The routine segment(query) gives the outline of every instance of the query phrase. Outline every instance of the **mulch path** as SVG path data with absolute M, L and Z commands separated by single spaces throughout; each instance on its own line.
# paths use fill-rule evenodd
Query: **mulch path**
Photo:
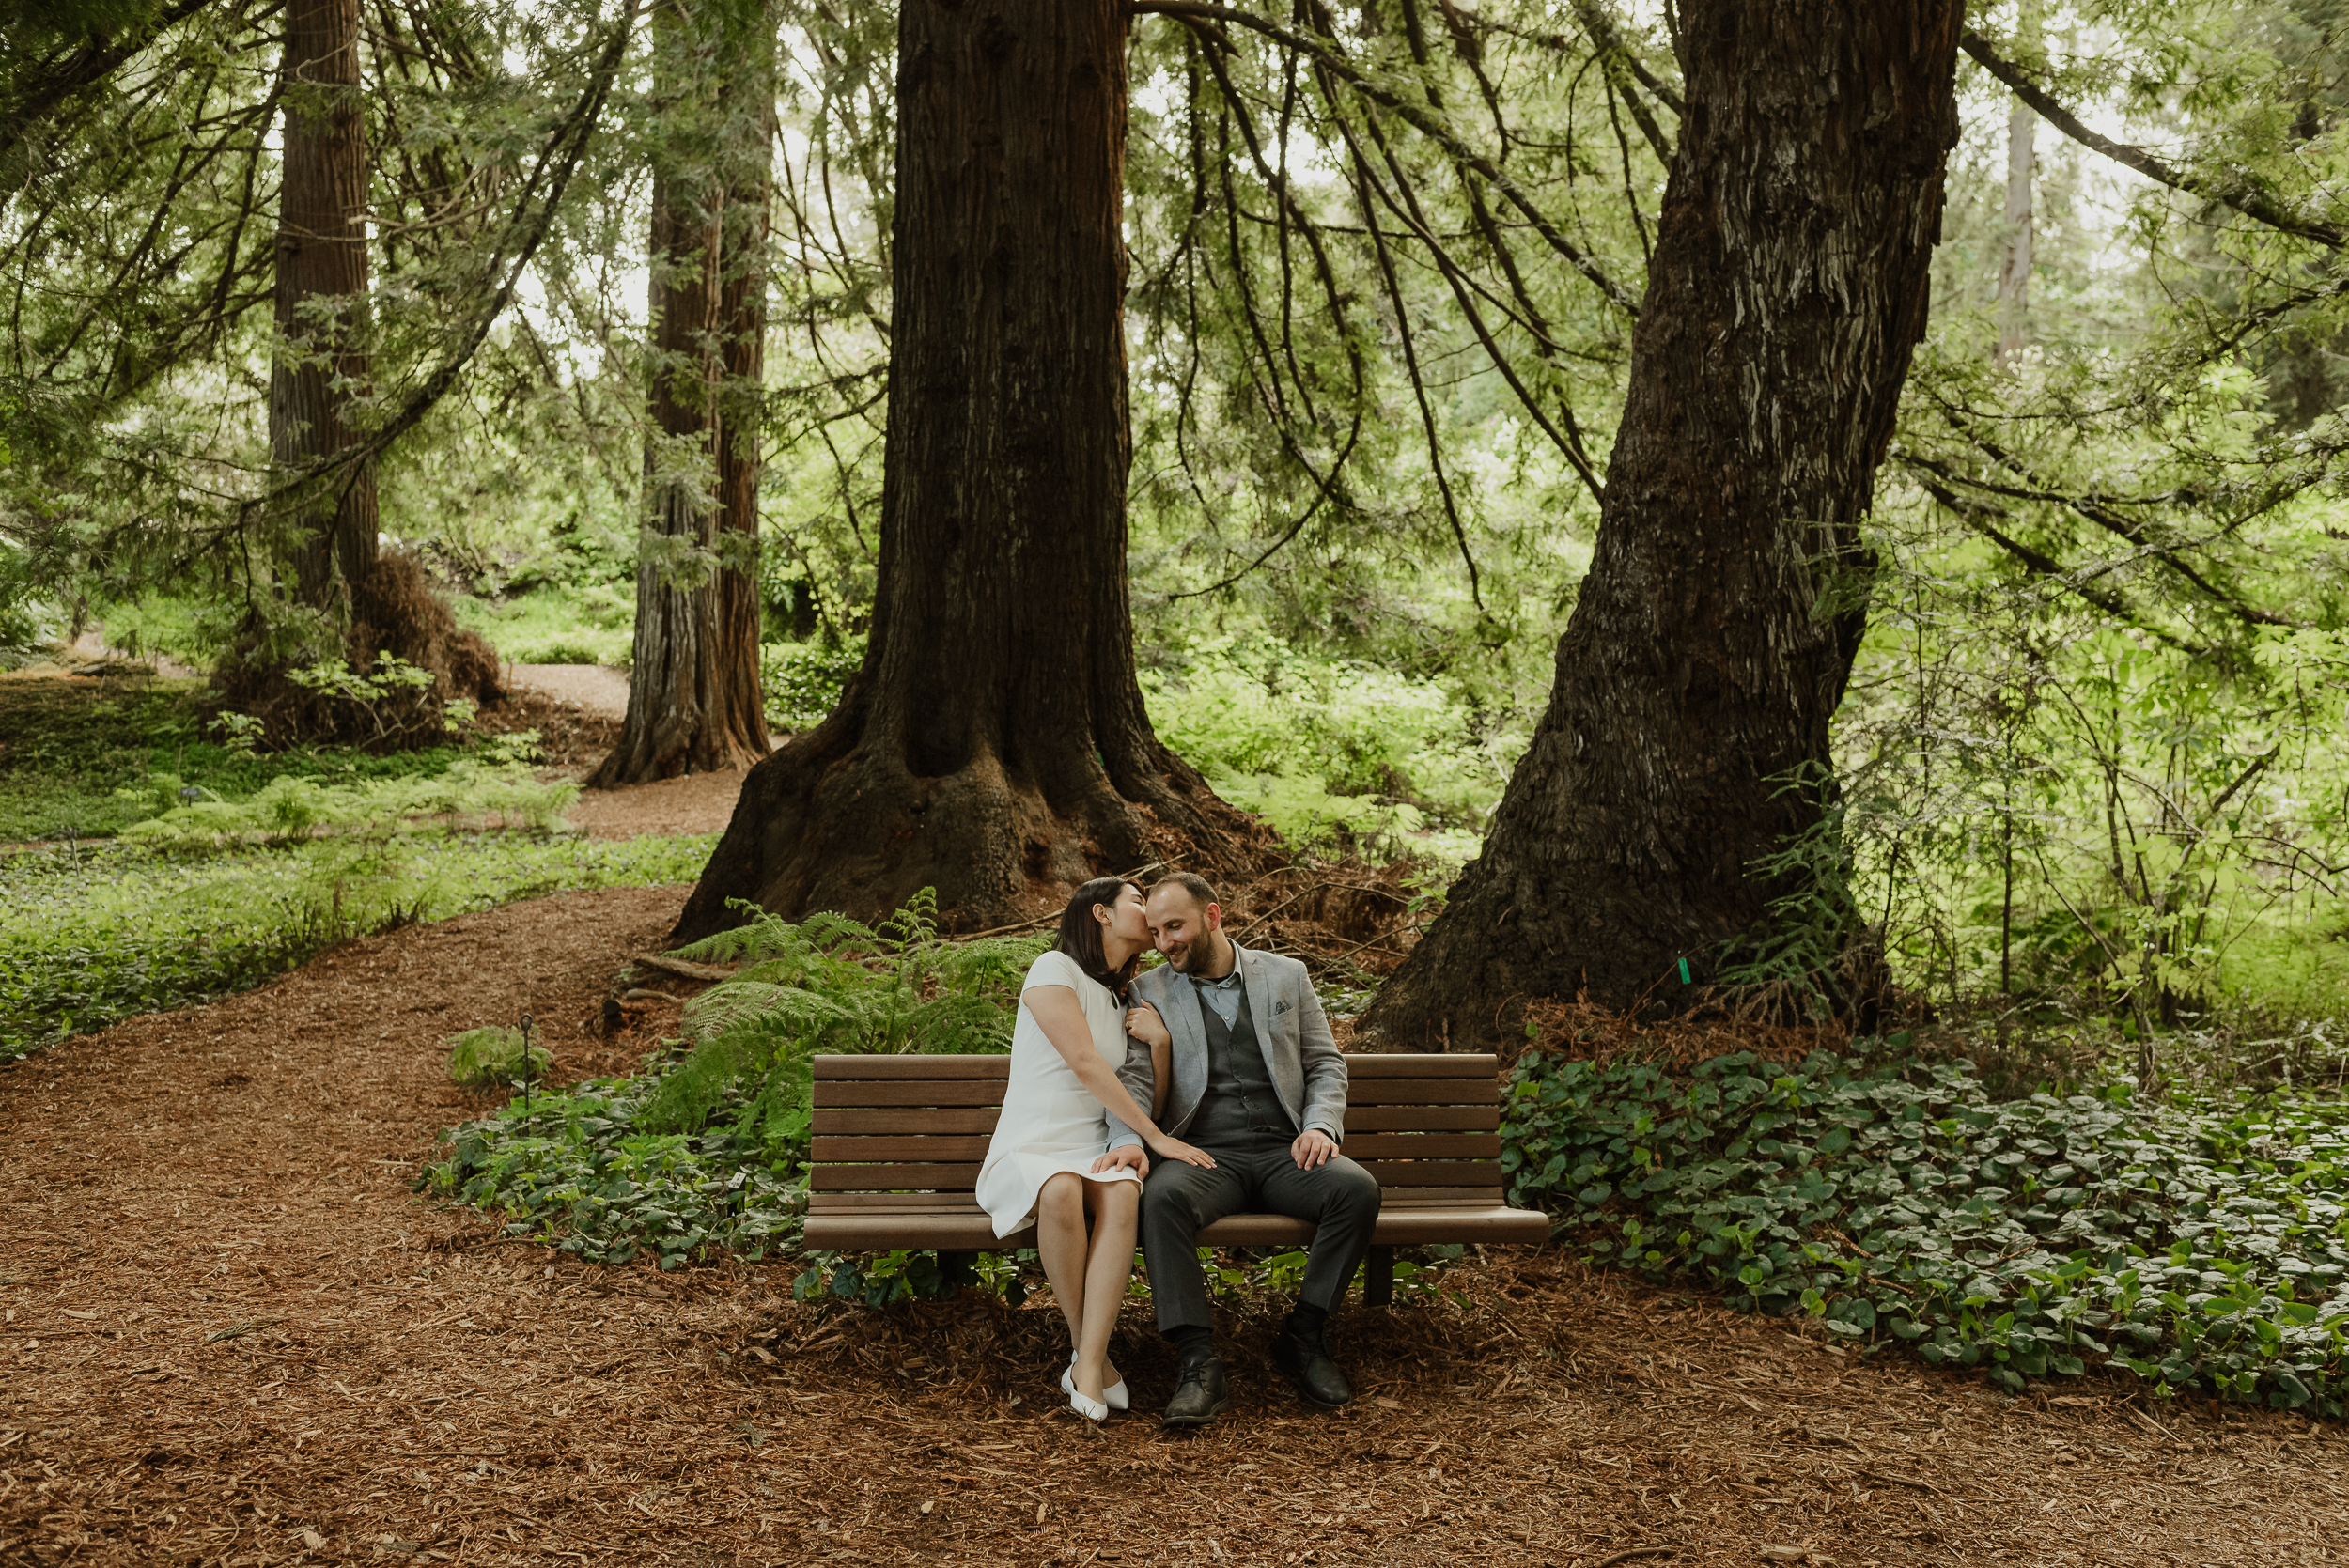
M 672 835 L 723 832 L 728 825 L 748 773 L 747 768 L 708 771 L 613 790 L 586 790 L 566 815 L 572 824 L 595 838 L 628 838 L 649 833 Z
M 599 1041 L 585 1032 L 620 958 L 659 941 L 683 889 L 571 893 L 355 943 L 257 991 L 86 1036 L 0 1072 L 0 1564 L 652 1563 L 1455 1564 L 1617 1563 L 2319 1564 L 2344 1560 L 2343 1435 L 2280 1415 L 2128 1407 L 2113 1384 L 2085 1381 L 2010 1402 L 1973 1380 L 1832 1352 L 1780 1326 L 1583 1270 L 1552 1251 L 1493 1258 L 1447 1272 L 1444 1296 L 1340 1313 L 1331 1335 L 1365 1398 L 1335 1418 L 1302 1411 L 1264 1362 L 1273 1307 L 1237 1301 L 1226 1325 L 1238 1400 L 1233 1416 L 1198 1435 L 1167 1434 L 1145 1413 L 1091 1431 L 1052 1408 L 1058 1313 L 963 1300 L 880 1314 L 789 1301 L 790 1265 L 660 1273 L 565 1263 L 411 1194 L 409 1184 L 435 1132 L 473 1108 L 441 1073 L 447 1034 L 532 1010 L 567 1076 L 624 1065 L 648 1040 Z M 1132 1304 L 1121 1360 L 1144 1411 L 1170 1392 L 1173 1366 Z

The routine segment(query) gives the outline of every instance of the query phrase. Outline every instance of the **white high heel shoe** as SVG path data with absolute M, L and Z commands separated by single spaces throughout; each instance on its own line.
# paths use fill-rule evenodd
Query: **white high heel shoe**
M 1103 1389 L 1103 1399 L 1109 1409 L 1122 1411 L 1130 1409 L 1129 1393 L 1123 1378 Z M 1060 1381 L 1061 1389 L 1073 1399 L 1081 1397 L 1073 1385 L 1073 1360 L 1070 1367 L 1064 1370 Z
M 1095 1422 L 1105 1421 L 1110 1413 L 1110 1407 L 1105 1404 L 1091 1399 L 1081 1392 L 1071 1390 L 1069 1397 L 1069 1407 L 1076 1414 L 1087 1421 Z

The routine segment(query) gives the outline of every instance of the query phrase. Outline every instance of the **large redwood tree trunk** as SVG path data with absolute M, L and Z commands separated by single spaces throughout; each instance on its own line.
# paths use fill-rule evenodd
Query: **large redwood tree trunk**
M 1793 890 L 1750 875 L 1751 862 L 1818 823 L 1821 793 L 1773 783 L 1829 767 L 1828 733 L 1862 629 L 1870 562 L 1859 536 L 1912 353 L 1926 322 L 1929 254 L 1938 236 L 1946 154 L 1956 134 L 1952 82 L 1963 0 L 1684 0 L 1680 10 L 1687 110 L 1670 179 L 1593 562 L 1558 652 L 1552 698 L 1486 841 L 1424 939 L 1387 985 L 1361 1034 L 1407 1048 L 1490 1037 L 1526 1000 L 1588 995 L 1608 1006 L 1673 1005 L 1714 977 L 1721 955 L 1764 922 L 1771 897 Z
M 891 383 L 878 592 L 865 661 L 832 717 L 754 769 L 729 828 L 679 922 L 685 939 L 737 924 L 726 900 L 744 897 L 788 917 L 819 908 L 872 916 L 933 885 L 949 924 L 966 931 L 1021 920 L 1051 907 L 1086 877 L 1174 857 L 1209 871 L 1260 856 L 1263 830 L 1221 802 L 1154 737 L 1135 678 L 1126 574 L 1126 484 L 1129 455 L 1123 335 L 1122 161 L 1127 114 L 1126 23 L 1117 0 L 907 0 L 900 14 Z
M 344 418 L 353 387 L 365 386 L 370 367 L 364 342 L 368 275 L 366 244 L 367 175 L 358 50 L 360 23 L 357 0 L 290 0 L 285 11 L 284 101 L 280 212 L 275 246 L 275 322 L 286 346 L 272 363 L 268 411 L 272 462 L 284 471 L 304 472 L 356 442 Z M 317 495 L 306 495 L 293 557 L 298 595 L 308 605 L 348 612 L 351 598 L 368 580 L 378 553 L 378 505 L 371 463 L 329 479 Z
M 655 15 L 655 69 L 661 78 L 662 124 L 656 133 L 648 306 L 654 333 L 646 481 L 646 527 L 689 548 L 677 555 L 640 552 L 629 705 L 619 740 L 588 784 L 602 788 L 756 763 L 770 752 L 757 672 L 761 622 L 756 567 L 764 304 L 773 124 L 774 26 L 768 0 L 669 0 Z M 706 474 L 679 461 L 682 452 L 703 459 Z

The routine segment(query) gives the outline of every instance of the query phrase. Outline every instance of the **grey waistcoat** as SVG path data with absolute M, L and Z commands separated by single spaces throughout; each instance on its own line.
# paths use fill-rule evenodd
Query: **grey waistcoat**
M 1235 1021 L 1228 1029 L 1218 1013 L 1200 997 L 1196 1000 L 1207 1047 L 1207 1073 L 1204 1097 L 1185 1137 L 1193 1141 L 1243 1138 L 1255 1129 L 1276 1131 L 1294 1139 L 1297 1131 L 1272 1085 L 1244 986 Z

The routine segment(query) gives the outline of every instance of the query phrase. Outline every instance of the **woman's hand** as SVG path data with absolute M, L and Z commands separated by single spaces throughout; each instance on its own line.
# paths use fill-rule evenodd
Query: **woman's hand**
M 1161 1133 L 1150 1142 L 1150 1147 L 1163 1158 L 1176 1160 L 1205 1169 L 1216 1169 L 1216 1162 L 1205 1152 L 1180 1141 Z
M 1093 1173 L 1097 1174 L 1120 1168 L 1132 1168 L 1139 1175 L 1146 1178 L 1149 1168 L 1148 1157 L 1140 1145 L 1128 1144 L 1111 1150 L 1097 1158 L 1090 1168 Z
M 1128 1034 L 1154 1048 L 1171 1044 L 1171 1034 L 1168 1027 L 1154 1006 L 1144 1002 L 1138 1002 L 1129 1008 L 1125 1016 L 1125 1030 Z

